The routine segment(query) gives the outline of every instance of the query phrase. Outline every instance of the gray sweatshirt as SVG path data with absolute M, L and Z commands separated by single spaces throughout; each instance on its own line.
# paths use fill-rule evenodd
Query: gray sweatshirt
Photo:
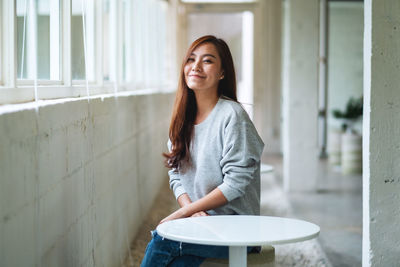
M 170 179 L 170 186 L 177 199 L 182 193 L 187 193 L 193 202 L 203 197 L 213 190 L 218 187 L 229 202 L 225 205 L 206 212 L 212 215 L 229 215 L 233 214 L 246 215 L 260 215 L 260 157 L 263 150 L 264 144 L 247 114 L 240 104 L 225 98 L 221 97 L 211 112 L 203 122 L 194 126 L 194 133 L 190 150 L 192 166 L 178 171 L 173 169 L 168 172 Z M 171 142 L 169 141 L 168 146 L 171 152 Z

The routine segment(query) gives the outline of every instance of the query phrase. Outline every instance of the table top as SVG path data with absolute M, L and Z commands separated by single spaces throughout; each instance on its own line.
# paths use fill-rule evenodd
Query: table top
M 301 220 L 288 218 L 265 216 L 227 215 L 215 216 L 192 217 L 165 222 L 157 227 L 157 233 L 161 236 L 171 240 L 197 244 L 212 245 L 239 246 L 252 246 L 282 244 L 303 241 L 317 237 L 320 231 L 320 227 L 312 223 Z

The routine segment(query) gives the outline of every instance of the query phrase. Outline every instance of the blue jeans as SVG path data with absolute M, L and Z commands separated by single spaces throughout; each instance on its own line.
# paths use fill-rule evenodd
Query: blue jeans
M 140 267 L 161 267 L 165 266 L 172 267 L 198 267 L 207 258 L 214 258 L 227 259 L 229 256 L 229 247 L 225 246 L 216 246 L 193 244 L 169 240 L 158 235 L 156 231 L 152 231 L 152 239 L 147 246 L 145 254 Z M 255 248 L 249 247 L 248 252 Z

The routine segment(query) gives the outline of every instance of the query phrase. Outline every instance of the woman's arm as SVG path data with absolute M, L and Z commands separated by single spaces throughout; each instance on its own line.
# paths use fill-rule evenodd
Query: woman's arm
M 187 193 L 183 193 L 185 194 L 180 195 L 177 200 L 178 203 L 180 207 L 183 207 L 191 203 L 192 203 L 192 202 L 188 194 Z
M 177 201 L 181 208 L 193 202 L 191 200 L 187 193 L 184 193 L 178 197 Z M 209 216 L 205 211 L 200 211 L 191 215 L 192 217 Z
M 160 223 L 163 223 L 167 221 L 182 218 L 189 217 L 199 212 L 217 208 L 224 205 L 228 202 L 223 194 L 220 189 L 216 188 L 208 194 L 202 198 L 194 202 L 188 203 L 170 215 L 163 219 Z M 179 200 L 183 195 L 182 201 L 186 200 L 183 193 L 178 199 L 178 203 L 180 204 Z M 190 200 L 188 196 L 186 197 Z

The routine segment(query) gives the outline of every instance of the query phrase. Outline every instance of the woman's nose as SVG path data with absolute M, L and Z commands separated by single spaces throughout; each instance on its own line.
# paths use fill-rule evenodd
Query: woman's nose
M 201 71 L 201 62 L 199 61 L 195 61 L 192 66 L 192 71 Z

